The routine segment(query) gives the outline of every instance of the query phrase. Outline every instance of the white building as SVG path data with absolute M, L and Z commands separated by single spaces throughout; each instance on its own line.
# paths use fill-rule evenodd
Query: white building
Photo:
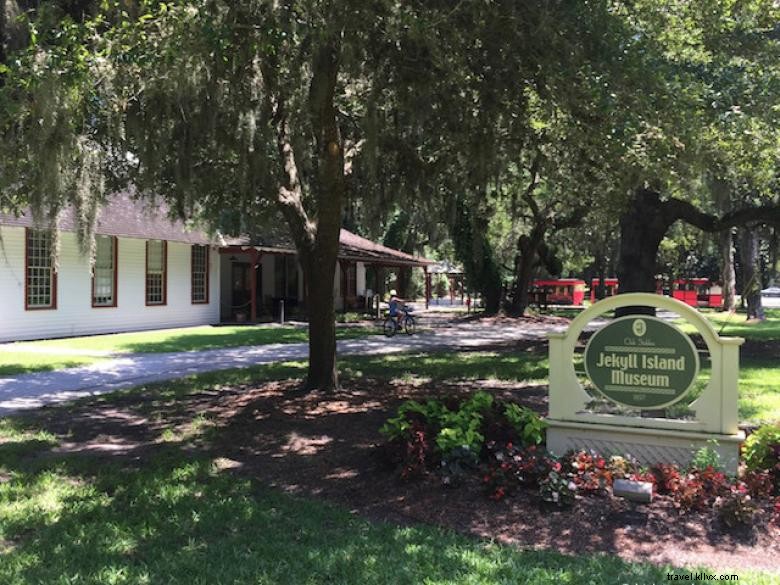
M 35 225 L 31 216 L 0 215 L 0 342 L 243 321 L 257 321 L 274 315 L 283 299 L 288 312 L 305 308 L 305 283 L 292 246 L 282 241 L 271 243 L 237 239 L 226 245 L 200 232 L 187 230 L 181 222 L 169 220 L 163 208 L 148 208 L 126 196 L 118 195 L 99 213 L 94 264 L 79 250 L 72 213 L 64 213 L 59 223 L 60 245 L 55 255 L 51 233 Z M 362 308 L 371 292 L 366 280 L 367 266 L 374 272 L 388 267 L 411 266 L 425 267 L 431 262 L 394 250 L 342 230 L 338 269 L 334 284 L 338 309 Z

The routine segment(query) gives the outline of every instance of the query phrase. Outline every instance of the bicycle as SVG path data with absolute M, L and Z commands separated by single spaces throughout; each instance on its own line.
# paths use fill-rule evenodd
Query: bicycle
M 401 309 L 402 315 L 395 317 L 387 316 L 383 325 L 383 331 L 386 337 L 393 337 L 399 330 L 403 329 L 408 336 L 414 334 L 416 327 L 416 323 L 415 318 L 411 315 L 412 309 L 405 306 Z

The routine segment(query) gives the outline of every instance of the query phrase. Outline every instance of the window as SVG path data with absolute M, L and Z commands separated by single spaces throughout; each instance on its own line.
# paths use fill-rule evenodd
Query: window
M 25 309 L 56 309 L 56 276 L 52 254 L 52 235 L 50 231 L 44 230 L 26 229 L 26 245 L 25 249 L 26 257 L 25 304 Z
M 146 305 L 165 305 L 167 301 L 167 242 L 158 240 L 147 240 L 146 275 Z
M 202 245 L 193 245 L 191 248 L 191 299 L 192 303 L 209 303 L 209 298 L 208 290 L 209 286 L 209 251 L 208 246 Z
M 112 236 L 96 236 L 95 260 L 93 270 L 92 307 L 117 307 L 117 238 Z

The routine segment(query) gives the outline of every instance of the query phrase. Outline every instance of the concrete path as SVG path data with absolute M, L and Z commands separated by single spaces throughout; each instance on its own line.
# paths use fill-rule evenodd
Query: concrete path
M 192 374 L 278 362 L 307 359 L 308 347 L 306 343 L 295 343 L 229 348 L 189 352 L 136 354 L 109 359 L 98 363 L 51 372 L 25 374 L 0 379 L 0 416 L 13 412 L 91 395 L 97 395 L 145 383 L 175 379 Z M 520 340 L 543 339 L 548 331 L 565 327 L 536 323 L 509 324 L 453 323 L 433 318 L 422 324 L 429 330 L 410 336 L 401 333 L 392 338 L 378 336 L 338 341 L 338 355 L 381 355 L 405 352 L 431 352 L 472 348 Z

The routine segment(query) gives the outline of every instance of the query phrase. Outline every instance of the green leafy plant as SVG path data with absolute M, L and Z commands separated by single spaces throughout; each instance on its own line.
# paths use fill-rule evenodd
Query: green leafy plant
M 457 411 L 444 410 L 440 417 L 440 430 L 436 438 L 436 444 L 444 457 L 454 449 L 459 448 L 469 449 L 475 454 L 479 454 L 485 439 L 481 430 L 484 413 L 491 408 L 493 401 L 493 396 L 485 392 L 477 392 L 469 400 L 462 402 Z
M 572 505 L 575 501 L 577 488 L 572 476 L 561 472 L 559 468 L 558 470 L 553 469 L 548 474 L 540 483 L 539 493 L 543 500 L 554 504 L 561 507 Z
M 747 469 L 751 471 L 765 471 L 772 474 L 775 487 L 775 493 L 780 493 L 780 422 L 779 424 L 767 425 L 761 427 L 754 432 L 746 439 L 743 449 L 743 456 Z
M 438 423 L 446 409 L 439 401 L 433 400 L 429 400 L 425 404 L 415 401 L 406 401 L 399 408 L 396 416 L 389 419 L 386 422 L 380 429 L 380 433 L 390 440 L 401 438 L 408 432 L 414 419 L 419 419 L 425 423 L 438 425 Z
M 717 441 L 713 440 L 708 441 L 708 445 L 697 450 L 692 459 L 689 468 L 692 470 L 697 470 L 701 471 L 710 468 L 716 470 L 723 470 L 723 465 L 721 461 L 720 454 L 716 451 Z
M 504 415 L 520 437 L 525 445 L 537 445 L 545 441 L 545 430 L 547 426 L 546 422 L 535 412 L 529 408 L 518 405 L 514 403 L 507 403 L 504 409 Z

